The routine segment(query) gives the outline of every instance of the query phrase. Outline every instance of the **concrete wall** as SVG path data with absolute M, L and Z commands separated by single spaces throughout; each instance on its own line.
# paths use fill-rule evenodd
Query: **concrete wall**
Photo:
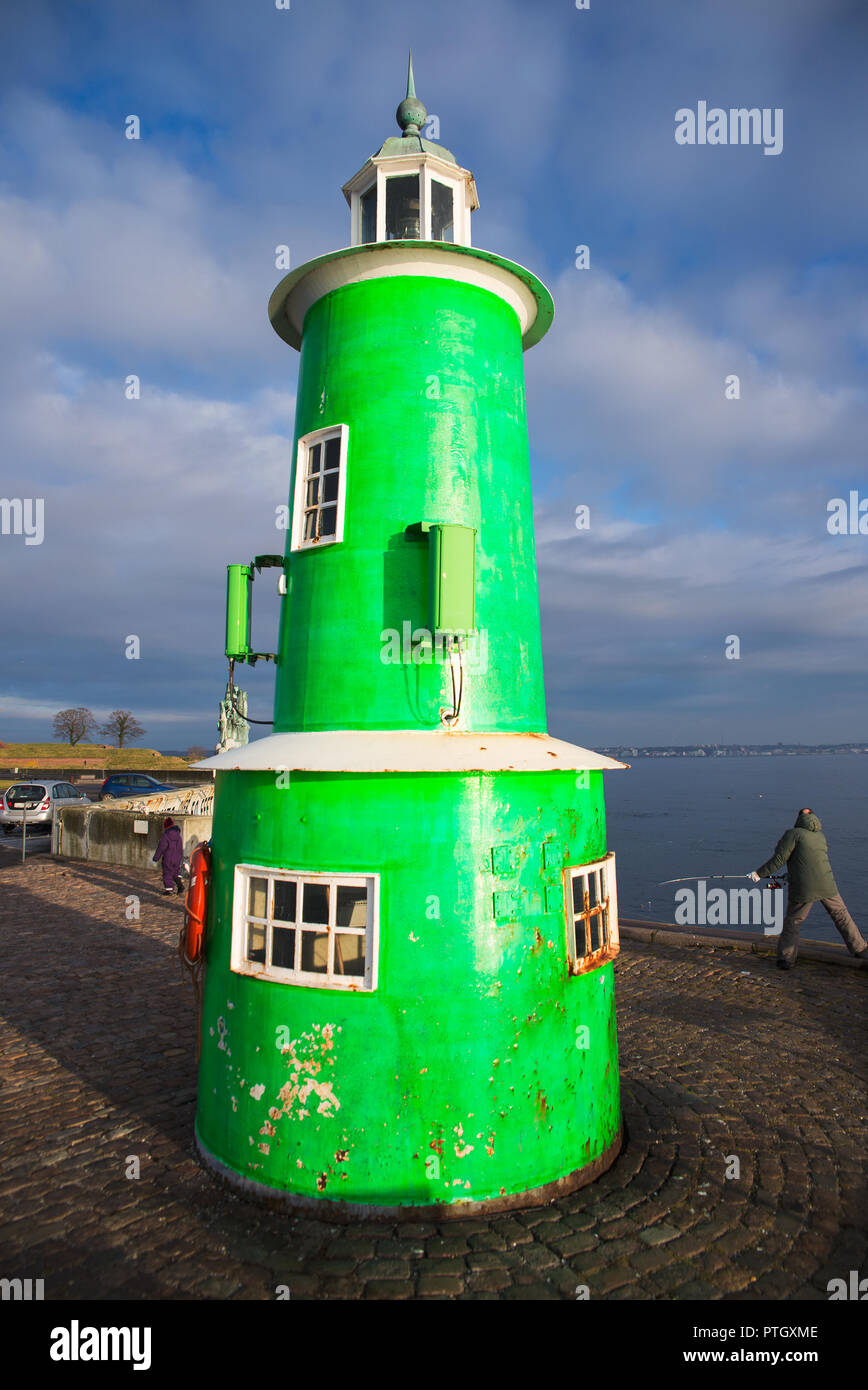
M 165 813 L 149 814 L 145 812 L 103 809 L 99 804 L 88 807 L 61 807 L 56 815 L 52 831 L 52 852 L 60 856 L 106 863 L 146 867 L 151 866 L 154 853 L 162 833 Z M 172 817 L 181 829 L 185 858 L 189 856 L 197 845 L 211 836 L 211 817 L 178 814 Z

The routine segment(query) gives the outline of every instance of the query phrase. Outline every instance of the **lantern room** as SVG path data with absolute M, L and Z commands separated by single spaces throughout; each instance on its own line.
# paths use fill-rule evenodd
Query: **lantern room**
M 398 240 L 439 241 L 471 246 L 470 216 L 479 206 L 475 182 L 472 173 L 458 165 L 450 150 L 423 137 L 428 112 L 415 93 L 411 55 L 408 70 L 407 94 L 398 107 L 395 115 L 403 135 L 387 139 L 377 153 L 342 187 L 351 211 L 351 246 Z

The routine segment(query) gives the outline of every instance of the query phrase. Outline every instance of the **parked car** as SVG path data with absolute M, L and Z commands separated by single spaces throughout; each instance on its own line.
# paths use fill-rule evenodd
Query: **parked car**
M 109 776 L 103 783 L 99 793 L 99 801 L 133 797 L 138 798 L 161 792 L 178 790 L 174 785 L 165 784 L 146 774 L 124 773 Z
M 50 829 L 55 810 L 59 807 L 90 803 L 90 799 L 70 783 L 52 779 L 40 779 L 30 782 L 13 783 L 4 793 L 0 793 L 0 820 L 4 833 L 8 835 L 21 828 L 26 813 L 27 826 L 36 829 Z

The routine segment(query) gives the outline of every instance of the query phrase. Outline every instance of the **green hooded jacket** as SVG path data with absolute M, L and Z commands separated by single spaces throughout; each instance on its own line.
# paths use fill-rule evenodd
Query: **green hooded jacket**
M 766 877 L 787 866 L 789 900 L 793 903 L 809 902 L 836 896 L 838 892 L 828 857 L 828 849 L 819 818 L 812 813 L 801 812 L 797 818 L 794 829 L 787 830 L 781 838 L 772 857 L 756 871 L 760 877 Z

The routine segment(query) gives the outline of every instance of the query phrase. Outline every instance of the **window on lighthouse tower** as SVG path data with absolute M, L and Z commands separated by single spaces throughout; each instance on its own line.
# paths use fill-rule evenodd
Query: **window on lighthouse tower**
M 343 539 L 347 443 L 348 429 L 344 424 L 310 433 L 299 440 L 292 526 L 292 549 L 296 550 L 338 542 Z

